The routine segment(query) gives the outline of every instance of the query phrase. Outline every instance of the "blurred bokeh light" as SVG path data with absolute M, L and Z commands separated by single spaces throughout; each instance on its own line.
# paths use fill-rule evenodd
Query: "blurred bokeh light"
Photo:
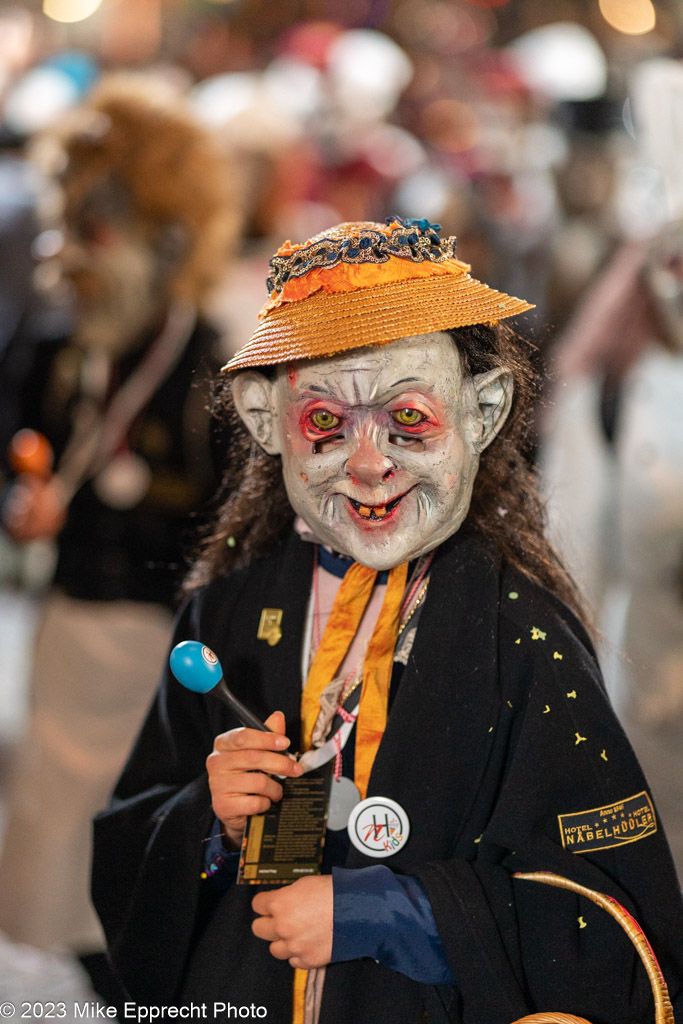
M 46 16 L 56 21 L 64 23 L 73 23 L 81 21 L 91 16 L 100 8 L 103 0 L 43 0 L 43 11 Z
M 630 35 L 638 35 L 645 34 L 653 30 L 656 24 L 656 13 L 655 8 L 651 0 L 599 0 L 599 4 L 602 15 L 609 24 L 618 31 Z

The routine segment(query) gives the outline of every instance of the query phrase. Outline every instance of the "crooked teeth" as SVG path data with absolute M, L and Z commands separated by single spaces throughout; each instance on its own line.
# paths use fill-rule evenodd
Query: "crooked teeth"
M 347 499 L 359 515 L 366 520 L 381 520 L 391 513 L 398 504 L 409 492 L 406 491 L 383 505 L 377 506 L 364 505 L 347 495 Z
M 380 519 L 385 517 L 387 513 L 387 509 L 386 506 L 371 507 L 363 505 L 359 505 L 357 510 L 362 517 L 368 519 L 375 518 Z

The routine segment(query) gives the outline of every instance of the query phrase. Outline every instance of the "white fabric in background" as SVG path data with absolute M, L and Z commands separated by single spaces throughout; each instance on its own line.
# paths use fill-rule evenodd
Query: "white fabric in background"
M 56 593 L 45 600 L 43 619 L 37 631 L 27 735 L 19 745 L 0 864 L 0 926 L 12 939 L 45 949 L 89 951 L 104 948 L 104 938 L 90 901 L 91 817 L 105 806 L 154 694 L 171 636 L 171 614 L 164 608 L 142 603 L 77 601 Z
M 621 389 L 615 444 L 610 447 L 600 425 L 600 382 L 587 378 L 569 380 L 555 392 L 551 424 L 543 442 L 543 462 L 551 538 L 591 602 L 601 634 L 600 658 L 610 695 L 649 780 L 683 881 L 683 354 L 672 353 L 653 343 L 626 374 Z

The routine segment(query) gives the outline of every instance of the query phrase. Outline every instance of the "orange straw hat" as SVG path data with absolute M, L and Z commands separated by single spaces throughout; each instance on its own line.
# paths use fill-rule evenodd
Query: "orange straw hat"
M 354 348 L 387 344 L 403 337 L 479 324 L 491 324 L 534 308 L 531 304 L 493 289 L 469 276 L 470 266 L 455 258 L 455 237 L 439 238 L 440 225 L 424 220 L 392 218 L 384 224 L 372 222 L 342 223 L 301 244 L 285 243 L 270 262 L 270 275 L 267 281 L 270 298 L 259 314 L 260 326 L 223 369 L 230 370 L 268 366 L 301 359 L 332 356 Z

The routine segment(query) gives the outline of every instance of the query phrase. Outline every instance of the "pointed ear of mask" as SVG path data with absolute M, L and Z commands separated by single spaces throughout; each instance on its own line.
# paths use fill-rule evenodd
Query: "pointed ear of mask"
M 492 370 L 473 376 L 473 382 L 476 390 L 480 417 L 479 424 L 480 432 L 475 442 L 475 449 L 479 454 L 491 443 L 501 430 L 509 414 L 512 403 L 514 387 L 512 373 L 501 366 Z
M 232 385 L 234 402 L 241 419 L 253 437 L 269 455 L 281 454 L 282 449 L 277 410 L 277 401 L 274 382 L 263 374 L 255 371 L 244 371 L 236 376 Z

